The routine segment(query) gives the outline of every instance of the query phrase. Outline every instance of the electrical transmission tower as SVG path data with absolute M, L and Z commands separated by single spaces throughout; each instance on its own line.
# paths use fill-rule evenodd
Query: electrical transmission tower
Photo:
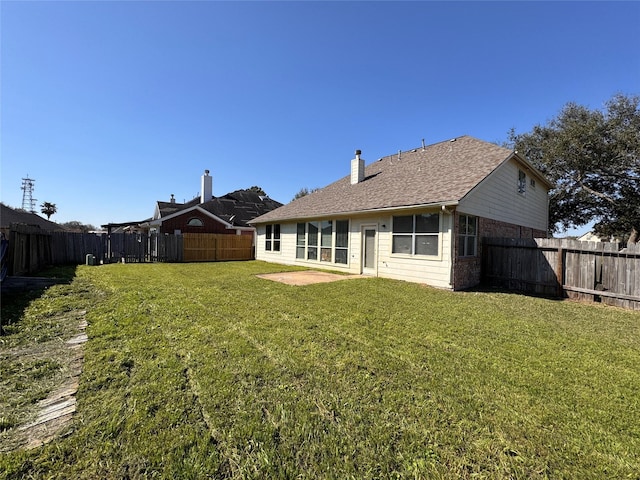
M 36 213 L 35 210 L 36 199 L 34 199 L 32 195 L 33 193 L 35 180 L 27 177 L 28 178 L 22 178 L 22 185 L 21 189 L 23 190 L 22 209 L 28 211 L 32 213 Z

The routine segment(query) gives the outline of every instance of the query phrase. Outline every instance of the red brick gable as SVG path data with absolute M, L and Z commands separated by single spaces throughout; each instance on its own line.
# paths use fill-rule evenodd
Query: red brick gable
M 225 224 L 220 222 L 198 210 L 192 210 L 163 221 L 159 232 L 173 234 L 177 229 L 182 233 L 199 233 L 236 234 L 236 229 L 227 229 Z M 192 226 L 187 223 L 192 219 L 199 219 L 203 226 Z

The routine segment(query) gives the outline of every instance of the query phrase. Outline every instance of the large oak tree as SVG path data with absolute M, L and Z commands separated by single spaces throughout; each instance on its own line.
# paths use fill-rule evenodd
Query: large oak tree
M 628 96 L 617 94 L 607 101 L 603 110 L 593 110 L 575 103 L 567 103 L 557 116 L 544 125 L 536 125 L 530 133 L 517 134 L 512 130 L 509 135 L 513 147 L 528 158 L 555 185 L 550 194 L 550 206 L 549 219 L 552 230 L 581 226 L 593 221 L 596 233 L 605 236 L 614 236 L 630 242 L 637 242 L 640 222 L 640 96 Z

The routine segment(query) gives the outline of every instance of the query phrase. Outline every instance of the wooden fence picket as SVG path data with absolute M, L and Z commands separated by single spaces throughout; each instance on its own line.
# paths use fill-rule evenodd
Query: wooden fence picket
M 245 235 L 199 234 L 184 234 L 180 235 L 148 233 L 102 233 L 46 232 L 37 227 L 29 227 L 21 225 L 13 225 L 9 233 L 9 247 L 7 256 L 8 274 L 14 276 L 34 273 L 47 266 L 72 264 L 79 265 L 87 262 L 87 256 L 92 256 L 95 264 L 120 262 L 131 263 L 154 262 L 220 261 L 249 260 L 254 258 L 253 237 Z
M 519 239 L 485 238 L 482 241 L 483 268 L 482 279 L 487 284 L 535 294 L 561 296 L 583 300 L 595 301 L 630 309 L 640 310 L 640 245 L 632 244 L 622 249 L 618 243 L 583 242 L 565 239 Z

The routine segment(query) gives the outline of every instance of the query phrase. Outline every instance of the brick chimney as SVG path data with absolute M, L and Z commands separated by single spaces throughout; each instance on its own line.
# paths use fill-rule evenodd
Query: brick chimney
M 365 169 L 364 164 L 364 159 L 360 158 L 361 150 L 355 150 L 355 158 L 351 160 L 351 185 L 356 184 L 362 182 L 364 179 L 364 171 Z

